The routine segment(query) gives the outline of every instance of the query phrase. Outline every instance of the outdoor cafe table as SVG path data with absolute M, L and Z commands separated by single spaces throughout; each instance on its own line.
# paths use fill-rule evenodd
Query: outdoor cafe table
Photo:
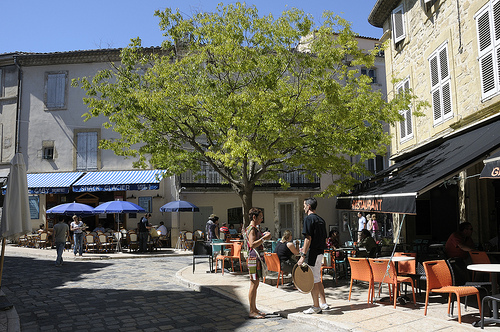
M 223 254 L 223 250 L 224 250 L 226 246 L 230 246 L 232 247 L 234 243 L 233 241 L 233 243 L 225 242 L 211 242 L 213 243 L 209 243 L 213 246 L 211 247 L 217 246 L 221 246 L 225 247 L 220 251 L 222 251 L 221 254 Z M 221 267 L 224 268 L 224 266 Z
M 500 264 L 471 264 L 467 266 L 467 269 L 474 271 L 483 272 L 488 272 L 491 274 L 492 290 L 492 295 L 498 294 L 497 275 L 500 271 Z M 484 324 L 495 323 L 500 323 L 500 320 L 498 314 L 498 305 L 497 301 L 493 301 L 492 309 L 493 313 L 493 318 L 484 318 Z M 475 323 L 474 322 L 474 326 L 480 326 L 480 321 Z

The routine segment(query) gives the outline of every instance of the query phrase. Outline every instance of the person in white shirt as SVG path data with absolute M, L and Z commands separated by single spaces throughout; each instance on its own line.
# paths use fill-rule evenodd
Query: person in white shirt
M 158 234 L 161 235 L 167 235 L 168 231 L 166 227 L 165 226 L 163 220 L 162 222 L 161 220 L 160 225 L 157 229 Z
M 361 232 L 365 229 L 367 228 L 367 223 L 366 219 L 362 214 L 361 212 L 358 212 L 358 243 L 361 242 L 362 238 L 361 237 Z

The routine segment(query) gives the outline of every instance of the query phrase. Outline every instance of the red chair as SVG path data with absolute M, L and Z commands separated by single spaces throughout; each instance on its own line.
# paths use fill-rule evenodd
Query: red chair
M 367 304 L 368 302 L 369 304 L 374 295 L 374 283 L 373 274 L 368 261 L 366 258 L 358 258 L 348 257 L 349 262 L 351 269 L 351 279 L 350 284 L 349 295 L 348 299 L 350 302 L 353 283 L 354 280 L 365 281 L 369 283 L 368 296 Z
M 218 261 L 221 260 L 223 261 L 221 268 L 222 270 L 222 276 L 224 273 L 224 263 L 225 259 L 230 259 L 232 268 L 232 271 L 234 271 L 234 265 L 233 260 L 236 259 L 239 261 L 240 271 L 243 272 L 242 270 L 241 257 L 241 251 L 242 245 L 243 244 L 236 242 L 232 244 L 233 247 L 232 254 L 228 255 L 217 255 L 216 260 L 216 267 L 215 271 L 217 274 Z
M 394 308 L 396 308 L 396 305 L 399 286 L 402 283 L 410 283 L 412 287 L 413 299 L 414 304 L 416 304 L 415 294 L 414 287 L 413 279 L 410 277 L 398 276 L 395 267 L 394 262 L 387 259 L 376 259 L 370 258 L 369 263 L 372 270 L 374 283 L 376 282 L 381 283 L 385 283 L 389 284 L 389 293 L 390 297 L 393 296 Z M 391 285 L 393 291 L 393 295 L 391 295 Z M 387 271 L 387 266 L 389 263 L 389 268 Z M 379 288 L 379 297 L 380 293 L 381 288 Z
M 429 298 L 429 294 L 432 292 L 439 293 L 448 293 L 448 316 L 450 312 L 452 294 L 456 294 L 458 305 L 458 320 L 461 325 L 461 307 L 460 298 L 469 295 L 476 295 L 480 314 L 481 312 L 481 303 L 479 293 L 476 287 L 466 286 L 453 286 L 452 275 L 445 260 L 438 260 L 434 261 L 423 262 L 426 275 L 427 282 L 426 297 L 424 315 L 426 315 Z
M 284 281 L 283 272 L 281 269 L 281 264 L 278 255 L 275 253 L 264 253 L 264 256 L 265 262 L 267 266 L 268 271 L 277 272 L 278 272 L 277 287 L 278 288 L 281 277 L 281 284 L 283 285 Z M 265 283 L 265 275 L 263 279 Z

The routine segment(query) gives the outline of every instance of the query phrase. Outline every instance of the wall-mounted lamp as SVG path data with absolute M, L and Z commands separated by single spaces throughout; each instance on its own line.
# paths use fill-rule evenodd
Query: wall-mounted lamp
M 155 197 L 154 195 L 154 198 L 163 198 L 163 196 L 160 196 L 158 193 Z
M 127 199 L 135 199 L 136 197 L 132 194 L 131 196 L 127 197 Z

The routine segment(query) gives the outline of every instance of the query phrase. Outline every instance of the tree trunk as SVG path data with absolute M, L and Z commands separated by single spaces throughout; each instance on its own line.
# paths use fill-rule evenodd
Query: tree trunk
M 242 190 L 238 192 L 239 195 L 242 202 L 243 218 L 243 231 L 248 226 L 250 222 L 248 213 L 251 208 L 253 207 L 253 203 L 252 199 L 253 195 L 253 188 L 245 188 L 245 190 Z

